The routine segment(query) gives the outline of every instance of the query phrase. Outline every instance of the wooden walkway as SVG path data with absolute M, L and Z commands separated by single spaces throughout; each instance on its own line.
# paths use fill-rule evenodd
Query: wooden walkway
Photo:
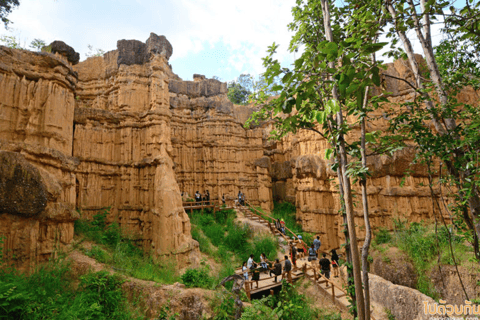
M 214 214 L 218 211 L 223 209 L 217 202 L 213 201 L 206 201 L 192 202 L 186 201 L 188 202 L 182 202 L 185 211 L 189 210 L 191 214 L 192 212 L 193 214 L 193 210 L 198 210 L 211 208 L 212 209 Z
M 315 260 L 313 265 L 309 262 L 307 258 L 303 253 L 299 253 L 299 258 L 297 258 L 297 268 L 294 267 L 289 276 L 284 274 L 287 282 L 292 283 L 302 278 L 306 278 L 331 297 L 333 303 L 338 304 L 342 307 L 347 307 L 349 303 L 347 299 L 347 295 L 346 290 L 339 285 L 337 281 L 325 278 L 319 271 L 319 267 L 318 260 Z M 289 229 L 285 227 L 288 237 L 275 228 L 274 218 L 266 214 L 261 212 L 253 207 L 247 202 L 247 206 L 237 208 L 246 218 L 264 225 L 269 228 L 273 235 L 282 238 L 290 245 L 306 245 L 298 236 Z M 270 277 L 268 272 L 260 272 L 260 280 L 256 281 L 249 280 L 245 282 L 245 290 L 249 299 L 253 295 L 262 292 L 264 292 L 272 294 L 274 289 L 281 287 L 281 283 L 282 276 L 278 276 L 278 282 L 275 282 L 275 276 Z M 235 270 L 237 274 L 242 275 L 242 270 L 239 268 Z M 333 271 L 330 276 L 333 277 Z M 252 278 L 250 273 L 249 279 Z M 281 263 L 285 260 L 280 260 Z

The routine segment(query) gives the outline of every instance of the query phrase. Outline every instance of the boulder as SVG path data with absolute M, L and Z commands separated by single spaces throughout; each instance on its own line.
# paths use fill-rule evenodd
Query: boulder
M 62 41 L 56 40 L 46 47 L 42 48 L 42 51 L 47 49 L 52 53 L 58 53 L 66 57 L 66 59 L 74 65 L 78 63 L 80 59 L 80 54 L 78 53 L 71 47 L 64 42 Z
M 30 164 L 20 153 L 12 152 L 0 151 L 0 214 L 7 213 L 27 217 L 31 217 L 39 215 L 45 208 L 47 204 L 47 189 L 37 168 Z

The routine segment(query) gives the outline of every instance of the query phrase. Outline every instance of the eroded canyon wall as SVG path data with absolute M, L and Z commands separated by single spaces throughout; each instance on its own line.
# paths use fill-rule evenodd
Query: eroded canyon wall
M 234 199 L 239 191 L 243 192 L 247 200 L 253 204 L 268 210 L 272 209 L 271 182 L 269 174 L 269 159 L 263 158 L 262 129 L 245 130 L 243 124 L 251 112 L 251 108 L 243 106 L 235 106 L 228 100 L 226 84 L 213 79 L 207 79 L 200 75 L 194 75 L 194 81 L 173 80 L 169 82 L 170 98 L 170 104 L 172 112 L 172 133 L 173 159 L 175 163 L 175 173 L 182 192 L 187 192 L 191 197 L 197 191 L 203 193 L 208 190 L 213 201 L 220 201 L 224 194 L 227 201 Z
M 74 93 L 76 74 L 67 60 L 57 55 L 16 50 L 0 46 L 0 236 L 4 237 L 3 253 L 5 259 L 20 269 L 27 270 L 37 263 L 48 259 L 56 251 L 64 248 L 73 238 L 73 222 L 78 216 L 75 211 L 75 169 L 79 162 L 72 156 L 73 122 L 75 102 Z
M 170 110 L 169 81 L 176 78 L 167 62 L 173 50 L 166 38 L 152 34 L 146 43 L 134 40 L 122 40 L 117 43 L 117 50 L 106 53 L 103 57 L 90 58 L 74 67 L 80 77 L 76 91 L 75 127 L 74 132 L 73 155 L 81 161 L 76 171 L 77 187 L 77 205 L 86 219 L 90 218 L 104 207 L 110 207 L 109 221 L 117 221 L 126 232 L 145 248 L 150 249 L 158 256 L 175 255 L 180 262 L 196 262 L 199 244 L 191 238 L 189 220 L 183 208 L 180 192 L 173 170 L 171 132 L 172 114 Z

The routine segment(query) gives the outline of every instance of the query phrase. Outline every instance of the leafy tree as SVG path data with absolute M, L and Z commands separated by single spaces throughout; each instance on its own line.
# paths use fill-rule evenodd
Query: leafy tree
M 102 49 L 97 48 L 93 48 L 93 46 L 89 44 L 87 47 L 88 47 L 89 51 L 86 55 L 87 59 L 89 57 L 94 57 L 103 56 L 105 53 L 106 52 Z
M 306 47 L 300 58 L 296 59 L 292 69 L 281 67 L 279 62 L 274 57 L 278 46 L 274 44 L 268 50 L 269 55 L 263 59 L 266 70 L 264 74 L 267 86 L 272 85 L 277 77 L 282 80 L 271 88 L 275 91 L 280 90 L 279 96 L 267 101 L 267 94 L 260 92 L 257 102 L 262 105 L 261 110 L 255 113 L 246 125 L 261 120 L 272 120 L 276 128 L 271 133 L 273 138 L 279 139 L 289 133 L 296 133 L 299 129 L 311 130 L 323 136 L 333 148 L 327 150 L 326 159 L 332 157 L 336 160 L 334 167 L 338 174 L 341 196 L 344 207 L 353 272 L 356 310 L 359 319 L 369 318 L 368 301 L 365 305 L 356 233 L 353 218 L 353 202 L 350 178 L 360 179 L 364 187 L 368 171 L 364 162 L 350 161 L 348 156 L 365 159 L 366 143 L 375 141 L 375 134 L 365 132 L 365 118 L 370 109 L 378 106 L 379 99 L 372 99 L 367 107 L 369 87 L 380 84 L 379 67 L 372 54 L 383 47 L 384 43 L 376 43 L 379 21 L 373 18 L 374 14 L 367 6 L 357 11 L 359 4 L 353 1 L 343 8 L 338 8 L 326 0 L 304 2 L 299 0 L 293 10 L 294 22 L 288 27 L 295 32 L 290 44 L 291 52 L 301 45 Z M 362 123 L 362 141 L 347 142 L 345 137 L 358 123 Z M 368 206 L 364 192 L 364 215 L 368 225 Z M 346 115 L 357 116 L 358 121 L 353 121 L 353 116 L 347 121 Z M 368 277 L 364 283 L 368 293 Z M 331 21 L 337 22 L 331 26 Z
M 7 28 L 10 21 L 7 18 L 8 14 L 17 6 L 19 5 L 19 0 L 0 0 L 0 18 L 1 20 L 4 24 L 6 28 Z
M 10 35 L 4 35 L 0 36 L 0 42 L 4 45 L 10 48 L 17 49 L 24 49 L 21 45 L 20 40 L 15 37 L 16 36 Z
M 41 51 L 42 48 L 46 46 L 46 42 L 40 39 L 35 39 L 29 44 L 30 48 L 35 49 L 38 51 Z
M 227 88 L 228 90 L 227 95 L 230 101 L 235 104 L 246 105 L 248 102 L 248 96 L 252 93 L 253 83 L 253 77 L 249 74 L 241 74 L 237 79 L 228 83 Z
M 442 2 L 421 0 L 397 0 L 384 3 L 388 18 L 393 24 L 387 35 L 395 41 L 400 40 L 415 78 L 415 84 L 410 84 L 418 94 L 415 100 L 406 104 L 407 109 L 393 115 L 391 130 L 404 138 L 413 140 L 417 147 L 417 159 L 432 169 L 435 159 L 441 160 L 440 173 L 440 181 L 445 188 L 450 189 L 453 185 L 456 191 L 451 190 L 456 202 L 446 207 L 454 213 L 453 221 L 458 229 L 465 231 L 465 237 L 472 242 L 477 259 L 480 260 L 479 240 L 480 234 L 480 170 L 478 158 L 479 149 L 478 130 L 480 119 L 478 108 L 458 102 L 457 95 L 467 84 L 478 88 L 478 57 L 475 49 L 480 42 L 479 23 L 479 3 L 475 1 L 467 1 L 463 8 L 456 9 L 453 5 L 455 1 L 446 1 Z M 432 45 L 431 26 L 439 14 L 446 16 L 444 32 L 450 37 L 452 46 L 443 41 L 435 52 Z M 410 30 L 414 30 L 420 42 L 425 57 L 427 73 L 422 74 L 413 53 L 411 42 L 406 33 Z M 430 186 L 436 209 L 439 213 L 443 211 L 433 191 L 433 168 L 430 172 Z M 449 15 L 445 14 L 449 9 L 453 13 Z

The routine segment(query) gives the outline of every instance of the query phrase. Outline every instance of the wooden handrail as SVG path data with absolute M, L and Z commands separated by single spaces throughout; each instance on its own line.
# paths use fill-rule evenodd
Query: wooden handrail
M 268 218 L 272 219 L 272 222 L 269 223 L 274 223 L 275 220 L 279 220 L 266 214 L 261 212 L 254 207 L 247 201 L 244 202 L 248 205 L 248 207 L 254 210 L 260 214 L 262 216 L 266 216 Z M 298 240 L 298 236 L 292 231 L 287 227 L 285 225 L 285 230 L 289 231 L 293 236 L 293 238 Z

